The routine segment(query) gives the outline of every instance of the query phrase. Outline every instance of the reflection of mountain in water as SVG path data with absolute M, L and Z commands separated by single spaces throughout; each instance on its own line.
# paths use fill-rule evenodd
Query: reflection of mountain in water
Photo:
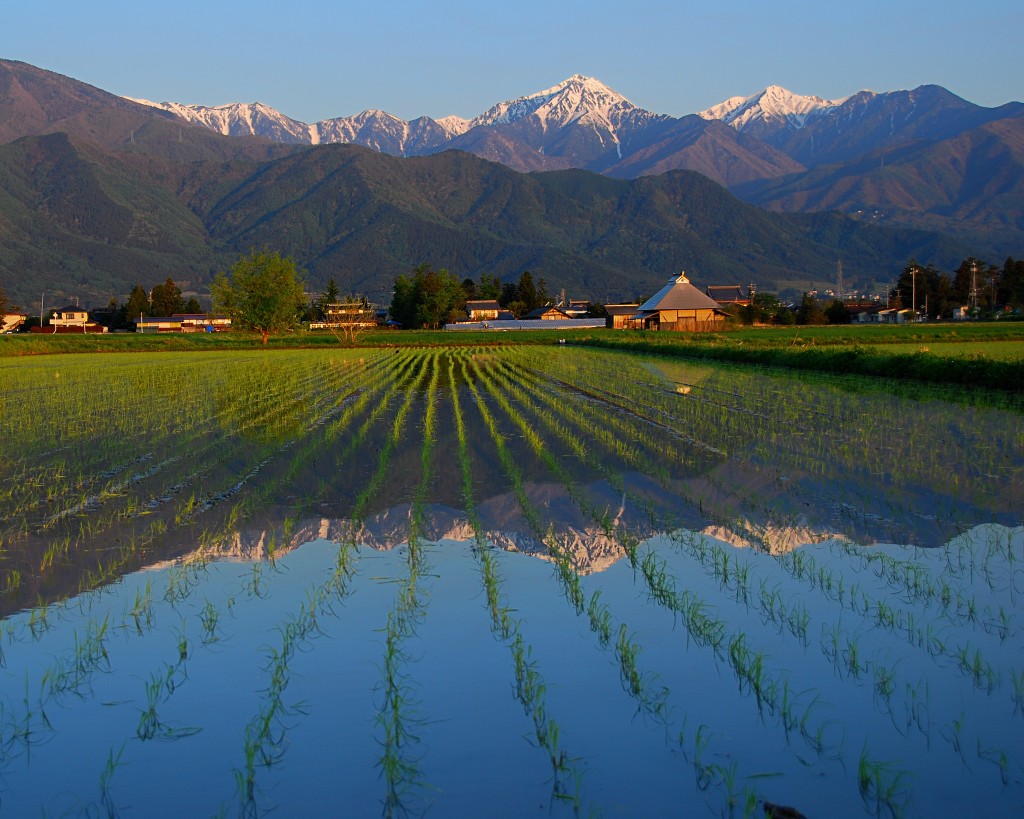
M 570 556 L 579 573 L 602 572 L 626 555 L 619 538 L 626 534 L 639 543 L 675 529 L 688 509 L 678 498 L 660 497 L 659 504 L 672 504 L 680 515 L 675 525 L 655 525 L 646 511 L 602 481 L 585 488 L 596 508 L 604 509 L 613 536 L 580 509 L 562 484 L 536 483 L 524 487 L 530 503 L 542 512 L 560 549 Z M 389 550 L 408 543 L 412 506 L 406 502 L 370 516 L 354 534 L 349 518 L 306 518 L 290 528 L 286 541 L 282 542 L 281 525 L 249 528 L 236 532 L 207 556 L 222 559 L 259 560 L 279 556 L 315 540 L 342 541 L 354 538 L 359 545 L 378 550 Z M 803 546 L 846 536 L 800 520 L 791 525 L 748 519 L 735 520 L 728 527 L 690 518 L 685 528 L 737 547 L 752 548 L 778 554 Z M 486 540 L 497 548 L 551 560 L 548 547 L 532 530 L 514 493 L 503 493 L 478 504 L 477 510 Z M 423 521 L 424 537 L 430 542 L 451 541 L 472 544 L 475 533 L 464 511 L 436 503 L 425 508 Z M 637 474 L 631 483 L 631 494 L 642 488 L 651 494 L 656 487 Z

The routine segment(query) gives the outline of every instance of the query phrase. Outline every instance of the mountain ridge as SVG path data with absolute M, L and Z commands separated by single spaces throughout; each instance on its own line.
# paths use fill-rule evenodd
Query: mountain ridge
M 1018 120 L 1010 115 L 995 121 L 964 101 L 951 115 L 924 117 L 917 142 L 891 143 L 852 162 L 808 168 L 768 142 L 717 120 L 640 116 L 607 87 L 579 76 L 493 114 L 503 122 L 469 127 L 436 150 L 402 160 L 381 149 L 436 139 L 429 117 L 407 123 L 370 111 L 357 125 L 379 140 L 375 150 L 352 144 L 297 145 L 251 135 L 236 137 L 22 63 L 0 62 L 0 274 L 0 282 L 15 301 L 37 298 L 39 290 L 106 301 L 140 283 L 151 286 L 169 275 L 202 294 L 211 277 L 253 246 L 272 245 L 307 267 L 313 289 L 335 276 L 340 286 L 380 293 L 397 276 L 425 260 L 468 277 L 486 272 L 513 279 L 524 269 L 594 299 L 634 297 L 682 266 L 706 284 L 755 281 L 765 288 L 829 281 L 841 256 L 848 282 L 886 279 L 911 257 L 951 267 L 968 255 L 1000 259 L 1019 251 L 1005 237 L 1022 235 L 1012 204 L 1019 189 Z M 815 203 L 866 209 L 871 204 L 837 196 L 858 168 L 868 173 L 880 160 L 889 163 L 907 193 L 935 210 L 894 209 L 884 231 L 833 213 L 781 213 L 792 206 L 813 212 Z M 963 157 L 960 177 L 942 190 L 918 168 L 931 169 L 946 156 Z M 954 130 L 972 117 L 987 121 L 958 144 L 927 139 L 939 126 Z M 776 214 L 743 203 L 715 182 L 723 182 Z M 803 202 L 798 192 L 815 184 L 822 189 Z M 267 108 L 235 119 L 252 125 Z M 964 234 L 978 225 L 983 242 Z

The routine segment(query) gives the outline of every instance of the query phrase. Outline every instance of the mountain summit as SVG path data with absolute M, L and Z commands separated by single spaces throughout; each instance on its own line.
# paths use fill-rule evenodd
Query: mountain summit
M 756 130 L 759 123 L 783 123 L 792 128 L 803 128 L 810 121 L 842 104 L 847 99 L 825 100 L 816 96 L 801 96 L 774 84 L 750 97 L 733 97 L 698 114 L 702 119 L 719 120 L 739 131 Z

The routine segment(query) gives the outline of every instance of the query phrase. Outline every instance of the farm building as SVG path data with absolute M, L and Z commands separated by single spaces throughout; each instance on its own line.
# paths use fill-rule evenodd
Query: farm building
M 223 316 L 208 316 L 204 314 L 175 314 L 168 317 L 140 317 L 136 322 L 136 333 L 178 333 L 201 332 L 220 332 L 230 330 L 231 319 Z
M 628 327 L 639 329 L 686 331 L 710 331 L 720 328 L 727 317 L 726 313 L 717 302 L 694 286 L 683 272 L 671 278 L 665 286 L 638 308 L 636 313 L 628 319 Z
M 639 304 L 606 304 L 605 309 L 608 318 L 606 326 L 613 329 L 623 329 L 629 326 L 628 321 L 630 317 L 636 314 Z

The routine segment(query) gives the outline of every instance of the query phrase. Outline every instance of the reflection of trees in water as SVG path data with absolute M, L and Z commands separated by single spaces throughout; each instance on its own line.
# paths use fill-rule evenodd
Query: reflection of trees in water
M 638 538 L 683 526 L 734 543 L 776 552 L 839 534 L 857 542 L 943 543 L 964 526 L 991 521 L 1012 525 L 1024 504 L 1021 415 L 1011 410 L 907 398 L 857 382 L 775 376 L 739 368 L 693 366 L 609 353 L 553 347 L 474 350 L 346 350 L 165 356 L 124 357 L 107 393 L 85 402 L 78 392 L 94 379 L 98 362 L 84 361 L 68 373 L 57 358 L 11 372 L 12 389 L 40 390 L 63 372 L 65 392 L 34 415 L 32 402 L 6 402 L 4 428 L 17 429 L 29 459 L 0 465 L 7 496 L 0 495 L 5 607 L 62 596 L 82 586 L 106 582 L 135 567 L 186 553 L 226 531 L 237 552 L 290 521 L 292 543 L 312 532 L 295 521 L 346 521 L 371 477 L 401 401 L 411 389 L 410 418 L 404 433 L 394 444 L 363 515 L 366 543 L 387 548 L 409 537 L 402 514 L 419 479 L 425 392 L 422 369 L 465 360 L 437 385 L 436 465 L 424 503 L 459 510 L 463 502 L 449 384 L 468 399 L 470 378 L 489 386 L 479 391 L 535 505 L 582 570 L 600 569 L 622 552 L 608 537 L 607 523 Z M 538 533 L 525 523 L 480 411 L 465 399 L 466 448 L 484 527 L 493 543 L 543 553 Z M 543 451 L 528 443 L 524 428 L 537 436 Z M 459 529 L 438 524 L 446 537 Z

